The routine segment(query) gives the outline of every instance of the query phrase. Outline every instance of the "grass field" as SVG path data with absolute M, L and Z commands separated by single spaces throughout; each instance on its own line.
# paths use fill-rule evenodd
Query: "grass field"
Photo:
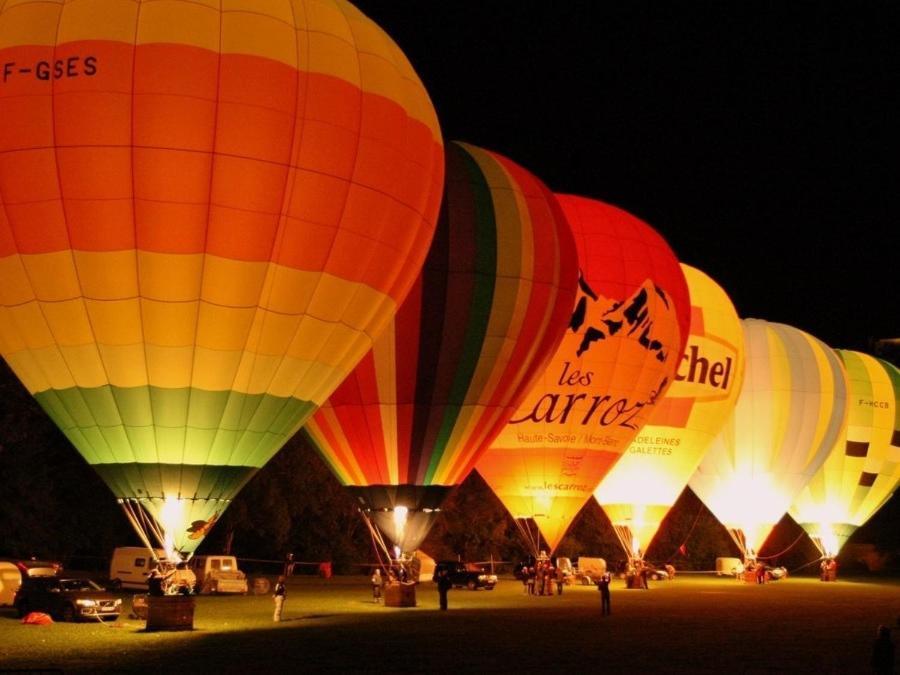
M 274 671 L 532 673 L 590 672 L 795 673 L 868 673 L 871 646 L 878 623 L 895 625 L 900 614 L 900 584 L 840 581 L 829 585 L 811 579 L 793 578 L 763 586 L 747 585 L 729 579 L 681 576 L 673 581 L 653 584 L 649 591 L 623 589 L 621 581 L 614 581 L 611 617 L 599 616 L 599 593 L 592 587 L 568 586 L 562 596 L 527 597 L 518 582 L 504 578 L 494 591 L 451 591 L 449 612 L 438 612 L 437 594 L 430 582 L 419 586 L 417 608 L 395 609 L 373 604 L 366 578 L 298 578 L 290 581 L 283 623 L 273 624 L 271 597 L 198 597 L 194 632 L 145 633 L 141 622 L 123 617 L 112 625 L 85 624 L 21 625 L 10 610 L 0 610 L 0 669 L 55 668 L 65 671 L 222 672 Z

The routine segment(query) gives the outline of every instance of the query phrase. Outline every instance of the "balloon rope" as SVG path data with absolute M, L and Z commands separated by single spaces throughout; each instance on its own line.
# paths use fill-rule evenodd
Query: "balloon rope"
M 120 503 L 129 521 L 143 542 L 150 551 L 155 561 L 157 559 L 155 551 L 146 533 L 141 526 L 130 505 L 127 500 L 123 499 Z
M 142 520 L 144 530 L 147 531 L 155 537 L 159 546 L 165 550 L 165 539 L 163 531 L 154 519 L 150 515 L 140 502 L 136 501 L 135 503 L 135 507 Z
M 384 560 L 390 561 L 390 554 L 381 534 L 374 525 L 364 511 L 360 509 L 360 513 L 369 530 L 374 552 L 379 566 L 386 575 L 390 567 L 390 563 Z M 382 558 L 382 551 L 384 554 L 384 558 Z
M 665 562 L 670 563 L 681 550 L 681 549 L 685 547 L 697 524 L 703 511 L 704 507 L 701 503 L 698 509 L 697 513 L 689 530 L 683 541 L 667 559 Z
M 810 538 L 815 547 L 819 550 L 820 556 L 819 560 L 825 557 L 825 550 L 821 537 L 815 536 L 810 537 Z
M 618 540 L 626 555 L 626 557 L 629 561 L 635 557 L 634 552 L 631 551 L 631 544 L 632 534 L 628 525 L 613 525 L 613 528 Z
M 530 519 L 523 517 L 520 518 L 514 517 L 513 520 L 521 535 L 530 549 L 532 555 L 536 560 L 540 554 L 539 545 L 539 532 L 535 523 L 536 534 L 532 534 L 529 522 Z
M 803 537 L 807 533 L 802 532 L 793 543 L 785 549 L 777 554 L 772 555 L 768 556 L 756 556 L 759 558 L 766 560 L 777 558 L 785 554 L 793 548 Z
M 745 538 L 743 532 L 740 528 L 726 528 L 727 531 L 736 545 L 742 557 L 742 561 L 746 563 L 747 559 L 747 550 Z

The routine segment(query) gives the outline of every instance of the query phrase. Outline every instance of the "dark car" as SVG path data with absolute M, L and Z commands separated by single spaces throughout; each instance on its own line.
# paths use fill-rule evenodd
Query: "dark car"
M 436 581 L 439 574 L 442 570 L 446 570 L 454 587 L 460 588 L 465 587 L 472 591 L 481 588 L 492 591 L 497 582 L 497 576 L 488 572 L 477 564 L 452 561 L 441 561 L 436 563 L 433 579 Z
M 47 613 L 59 620 L 73 621 L 83 618 L 117 618 L 121 612 L 121 599 L 106 590 L 91 580 L 53 577 L 30 577 L 25 579 L 16 594 L 14 605 L 20 617 L 34 611 Z

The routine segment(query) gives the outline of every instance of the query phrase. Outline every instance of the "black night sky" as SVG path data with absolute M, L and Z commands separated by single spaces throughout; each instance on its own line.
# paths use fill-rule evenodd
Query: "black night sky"
M 900 77 L 900 12 L 890 0 L 861 3 L 799 2 L 656 2 L 652 1 L 525 3 L 520 0 L 361 0 L 355 4 L 392 36 L 411 61 L 431 94 L 446 138 L 466 141 L 504 154 L 539 176 L 554 190 L 597 198 L 624 208 L 647 221 L 666 237 L 680 259 L 708 273 L 729 292 L 741 316 L 782 322 L 810 332 L 832 346 L 873 352 L 873 340 L 900 337 L 896 267 L 900 147 L 893 141 Z M 72 492 L 81 488 L 58 479 L 69 470 L 105 489 L 3 366 L 0 370 L 0 450 L 7 475 L 20 477 L 0 486 L 0 505 L 19 504 L 20 513 L 35 512 L 35 523 L 12 523 L 12 531 L 64 531 L 66 512 L 54 509 L 52 524 L 40 519 L 49 507 L 42 491 L 49 480 Z M 874 520 L 875 540 L 897 541 L 900 499 L 895 497 Z M 70 458 L 64 467 L 42 459 L 49 446 L 49 459 Z M 109 522 L 125 527 L 117 513 Z
M 890 3 L 669 3 L 647 2 L 530 4 L 506 0 L 479 2 L 429 2 L 394 0 L 356 3 L 398 42 L 429 89 L 447 138 L 464 140 L 505 154 L 541 177 L 553 190 L 591 196 L 618 205 L 646 220 L 666 237 L 681 260 L 706 271 L 729 292 L 741 316 L 784 322 L 808 331 L 833 346 L 871 351 L 869 340 L 900 336 L 893 255 L 896 239 L 898 146 L 890 141 L 897 119 L 890 113 L 898 92 L 898 12 Z

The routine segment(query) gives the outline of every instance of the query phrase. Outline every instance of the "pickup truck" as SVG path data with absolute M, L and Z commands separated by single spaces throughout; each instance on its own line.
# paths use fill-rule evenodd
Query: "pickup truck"
M 467 563 L 455 561 L 440 561 L 436 563 L 433 579 L 435 581 L 442 570 L 446 569 L 454 587 L 460 588 L 465 587 L 472 591 L 481 588 L 492 591 L 497 582 L 497 575 L 489 573 L 482 567 L 475 563 Z

